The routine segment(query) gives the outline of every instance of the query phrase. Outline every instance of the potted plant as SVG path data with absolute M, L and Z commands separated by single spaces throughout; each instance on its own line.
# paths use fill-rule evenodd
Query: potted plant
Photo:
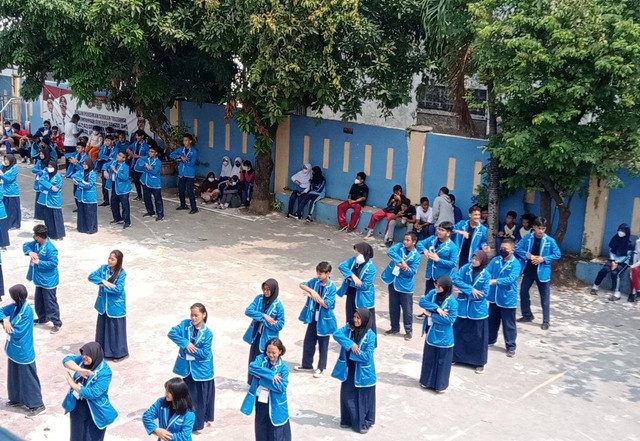
M 162 164 L 161 173 L 162 176 L 172 176 L 177 174 L 177 165 L 176 161 L 170 158 L 171 153 L 180 145 L 183 137 L 189 130 L 188 126 L 181 122 L 178 124 L 170 126 L 168 130 L 169 136 L 169 143 L 164 147 L 165 159 Z

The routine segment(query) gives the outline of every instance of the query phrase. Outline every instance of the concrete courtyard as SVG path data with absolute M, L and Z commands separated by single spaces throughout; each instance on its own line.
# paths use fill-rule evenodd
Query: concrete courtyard
M 352 254 L 352 245 L 363 239 L 355 233 L 341 233 L 325 225 L 286 219 L 280 213 L 256 218 L 241 210 L 220 211 L 206 208 L 194 215 L 176 211 L 176 194 L 165 191 L 166 222 L 145 218 L 142 202 L 131 202 L 133 228 L 111 227 L 109 207 L 99 207 L 100 232 L 92 236 L 76 233 L 71 184 L 67 182 L 64 189 L 67 238 L 54 243 L 59 250 L 61 282 L 57 292 L 64 324 L 59 334 L 51 335 L 47 326 L 35 328 L 37 363 L 47 413 L 29 420 L 22 411 L 6 407 L 6 353 L 0 356 L 0 424 L 26 440 L 68 440 L 70 423 L 60 404 L 68 389 L 61 359 L 94 338 L 96 312 L 93 307 L 98 288 L 86 280 L 89 273 L 105 262 L 111 249 L 123 250 L 126 274 L 130 359 L 110 364 L 114 374 L 109 395 L 120 416 L 107 430 L 106 440 L 115 441 L 154 439 L 147 436 L 141 422 L 142 413 L 163 393 L 163 384 L 172 374 L 177 348 L 166 336 L 169 329 L 188 316 L 191 303 L 204 302 L 210 313 L 208 324 L 214 332 L 216 398 L 215 423 L 193 438 L 199 440 L 247 440 L 253 438 L 253 418 L 243 416 L 239 410 L 247 389 L 246 375 L 249 347 L 241 338 L 250 321 L 243 313 L 266 278 L 277 278 L 286 312 L 286 323 L 281 337 L 288 350 L 284 358 L 291 370 L 288 396 L 293 438 L 322 441 L 363 439 L 378 440 L 640 440 L 640 306 L 622 301 L 610 304 L 603 292 L 598 298 L 588 295 L 586 287 L 577 287 L 557 279 L 552 292 L 552 329 L 542 332 L 539 321 L 518 326 L 518 355 L 512 359 L 505 357 L 502 336 L 491 350 L 484 375 L 476 375 L 473 369 L 454 365 L 449 389 L 442 396 L 420 388 L 418 382 L 424 341 L 419 332 L 422 322 L 416 322 L 413 341 L 380 335 L 376 353 L 377 375 L 377 420 L 367 436 L 339 428 L 339 381 L 329 376 L 338 355 L 338 344 L 330 343 L 329 369 L 320 380 L 292 370 L 300 362 L 305 326 L 296 319 L 306 300 L 297 287 L 300 281 L 313 277 L 316 263 L 327 259 L 334 267 L 333 281 L 342 282 L 336 265 Z M 20 282 L 28 287 L 32 303 L 33 285 L 25 281 L 29 259 L 22 254 L 22 243 L 31 239 L 33 204 L 31 168 L 19 163 L 23 213 L 22 229 L 10 232 L 12 245 L 1 254 L 6 288 Z M 388 329 L 387 289 L 378 278 L 376 295 L 379 331 Z M 383 247 L 375 246 L 375 261 L 379 274 L 388 261 Z M 340 322 L 344 317 L 344 299 L 339 299 L 335 310 Z M 534 314 L 540 316 L 539 300 L 533 294 Z M 421 294 L 424 266 L 423 262 L 417 285 Z M 2 305 L 11 302 L 7 292 Z

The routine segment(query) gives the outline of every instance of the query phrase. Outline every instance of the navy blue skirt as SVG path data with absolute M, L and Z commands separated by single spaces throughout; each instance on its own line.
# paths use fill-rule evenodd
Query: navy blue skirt
M 420 380 L 420 384 L 427 388 L 433 389 L 437 391 L 442 391 L 448 388 L 452 363 L 453 353 L 453 348 L 439 348 L 428 344 L 425 338 L 425 343 L 423 353 L 422 367 Z
M 195 381 L 190 374 L 184 380 L 188 387 L 195 410 L 196 418 L 193 428 L 194 431 L 203 429 L 206 422 L 210 422 L 214 421 L 215 398 L 215 380 L 201 381 Z
M 2 264 L 0 262 L 0 298 L 5 295 L 4 279 L 3 274 L 2 268 Z
M 86 399 L 78 400 L 74 409 L 70 414 L 70 421 L 71 425 L 70 430 L 70 441 L 103 441 L 106 433 L 106 429 L 99 429 L 96 425 L 91 415 L 88 403 Z
M 292 438 L 291 433 L 290 423 L 288 420 L 285 424 L 278 426 L 274 426 L 271 421 L 270 416 L 269 403 L 256 402 L 255 411 L 255 419 L 254 428 L 256 441 L 291 441 Z
M 21 224 L 21 210 L 20 197 L 9 197 L 5 196 L 3 199 L 7 214 L 7 220 L 9 228 L 20 228 Z
M 116 318 L 111 318 L 104 314 L 98 314 L 97 320 L 95 341 L 99 343 L 102 347 L 104 352 L 104 357 L 110 359 L 119 359 L 129 355 L 128 351 L 126 321 L 126 317 Z
M 365 387 L 356 387 L 354 382 L 355 366 L 349 362 L 347 379 L 341 383 L 340 396 L 340 424 L 343 425 L 351 426 L 353 430 L 359 433 L 361 430 L 370 428 L 375 422 L 376 405 L 375 386 Z
M 77 226 L 78 232 L 89 234 L 95 234 L 98 230 L 97 203 L 91 203 L 89 204 L 78 201 Z
M 38 203 L 38 199 L 40 195 L 40 192 L 36 192 L 35 195 L 34 216 L 33 214 L 34 219 L 40 220 L 44 220 L 44 210 L 45 206 L 41 204 Z
M 466 318 L 457 318 L 453 326 L 455 338 L 455 344 L 453 352 L 453 362 L 470 365 L 476 367 L 483 366 L 487 363 L 488 355 L 488 319 L 477 320 L 473 320 Z
M 60 239 L 65 237 L 65 230 L 63 217 L 61 208 L 51 208 L 45 206 L 43 214 L 45 226 L 47 227 L 48 231 L 48 236 L 52 239 Z
M 37 374 L 37 370 L 35 361 L 29 364 L 19 364 L 8 358 L 8 370 L 7 381 L 8 397 L 9 401 L 17 402 L 22 404 L 31 409 L 39 407 L 43 405 L 40 382 Z
M 8 232 L 9 228 L 8 225 L 8 218 L 3 218 L 5 219 L 0 219 L 0 247 L 4 248 L 9 246 L 10 244 L 10 240 Z

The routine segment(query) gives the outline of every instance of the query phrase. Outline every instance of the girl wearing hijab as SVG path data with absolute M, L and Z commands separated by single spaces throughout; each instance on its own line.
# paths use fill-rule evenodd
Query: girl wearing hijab
M 227 156 L 223 156 L 222 161 L 222 165 L 220 175 L 220 183 L 221 183 L 229 179 L 232 175 L 233 166 L 231 165 L 230 158 Z
M 242 161 L 241 157 L 235 157 L 231 172 L 231 176 L 237 176 L 239 179 L 241 174 L 242 166 Z
M 310 191 L 312 168 L 310 163 L 304 163 L 302 169 L 296 173 L 291 177 L 291 181 L 295 184 L 292 189 L 289 200 L 287 218 L 292 217 L 294 213 L 296 200 L 306 194 Z
M 2 170 L 0 172 L 0 178 L 4 187 L 4 195 L 3 200 L 7 213 L 7 217 L 6 224 L 9 229 L 19 229 L 21 224 L 20 190 L 17 180 L 17 177 L 19 172 L 16 166 L 16 160 L 14 155 L 10 154 L 4 157 Z
M 41 393 L 41 388 L 36 368 L 33 332 L 34 320 L 33 310 L 27 301 L 27 288 L 20 284 L 12 286 L 9 290 L 10 295 L 14 303 L 8 305 L 0 309 L 0 319 L 8 337 L 5 349 L 8 360 L 7 376 L 8 406 L 15 407 L 23 405 L 27 407 L 29 416 L 35 416 L 45 411 Z
M 253 187 L 255 178 L 255 171 L 250 160 L 245 160 L 243 164 L 239 179 L 242 187 L 242 200 L 245 207 L 249 207 L 253 191 Z
M 614 291 L 607 300 L 612 301 L 620 300 L 621 296 L 619 288 L 620 276 L 625 272 L 628 267 L 634 247 L 630 237 L 630 227 L 626 224 L 620 224 L 616 233 L 611 239 L 609 243 L 609 258 L 599 271 L 591 289 L 591 295 L 597 295 L 599 286 L 608 274 L 610 274 L 611 280 L 611 291 Z
M 245 309 L 245 315 L 252 319 L 251 323 L 242 339 L 250 345 L 249 363 L 253 362 L 258 355 L 264 352 L 267 341 L 279 337 L 279 333 L 283 328 L 285 324 L 285 320 L 284 307 L 278 298 L 279 290 L 278 282 L 274 279 L 267 279 L 262 285 L 262 294 L 258 294 L 250 305 Z M 251 384 L 251 374 L 248 375 L 248 384 Z
M 206 421 L 207 425 L 214 420 L 215 395 L 214 364 L 212 349 L 213 333 L 207 325 L 208 312 L 202 303 L 196 303 L 191 306 L 190 313 L 191 318 L 183 320 L 169 331 L 168 336 L 180 349 L 174 367 L 173 372 L 181 377 L 187 385 L 189 393 L 193 401 L 195 413 L 195 421 L 192 429 L 196 433 L 204 428 Z
M 167 381 L 164 386 L 165 393 L 164 397 L 158 398 L 154 404 L 144 412 L 142 419 L 145 429 L 149 435 L 155 435 L 160 440 L 192 441 L 192 431 L 195 420 L 192 401 L 187 385 L 181 378 L 176 377 Z
M 209 172 L 205 180 L 201 183 L 200 188 L 200 194 L 203 204 L 207 204 L 210 202 L 215 202 L 219 199 L 220 192 L 218 189 L 219 181 L 216 177 L 214 172 Z
M 358 308 L 349 323 L 336 331 L 332 336 L 341 347 L 340 355 L 331 376 L 338 379 L 342 382 L 340 393 L 340 426 L 345 429 L 350 427 L 356 432 L 363 434 L 368 432 L 370 428 L 375 422 L 376 401 L 375 394 L 376 374 L 374 358 L 374 353 L 376 346 L 376 333 L 370 329 L 371 323 L 371 316 L 368 308 Z
M 72 179 L 76 187 L 75 198 L 77 202 L 78 209 L 77 220 L 77 230 L 82 233 L 93 234 L 98 231 L 97 206 L 96 174 L 93 168 L 93 162 L 89 157 L 81 163 L 81 167 L 72 175 Z
M 122 267 L 123 263 L 123 253 L 119 250 L 113 250 L 109 255 L 107 264 L 101 266 L 87 277 L 89 281 L 99 286 L 98 296 L 94 306 L 98 313 L 96 328 L 96 340 L 103 349 L 105 358 L 119 360 L 129 356 L 128 351 L 126 321 L 126 294 L 125 290 L 126 272 Z
M 45 225 L 47 226 L 49 237 L 54 240 L 58 239 L 63 240 L 65 233 L 64 222 L 62 212 L 62 192 L 63 180 L 57 171 L 57 162 L 51 161 L 48 165 L 46 172 L 41 175 L 39 182 L 41 191 L 38 203 L 44 205 L 43 216 Z
M 312 174 L 309 191 L 303 195 L 298 203 L 298 207 L 295 215 L 301 220 L 307 203 L 311 203 L 311 207 L 308 215 L 305 219 L 309 222 L 312 222 L 312 216 L 316 201 L 325 197 L 326 180 L 322 173 L 322 169 L 318 166 L 314 166 L 312 169 Z
M 458 302 L 452 294 L 453 285 L 450 277 L 446 275 L 438 278 L 436 282 L 436 287 L 420 298 L 419 304 L 425 311 L 427 318 L 424 322 L 423 333 L 427 334 L 424 345 L 420 385 L 426 389 L 433 389 L 440 394 L 448 387 L 453 357 L 454 337 L 453 325 L 457 318 Z
M 118 414 L 110 402 L 108 392 L 112 377 L 112 372 L 104 358 L 102 347 L 96 342 L 90 342 L 80 347 L 80 355 L 67 355 L 63 360 L 63 366 L 74 373 L 67 372 L 66 379 L 70 389 L 62 403 L 65 413 L 70 413 L 71 428 L 70 433 L 70 441 L 104 441 L 106 426 L 114 422 Z
M 484 251 L 478 250 L 473 254 L 471 262 L 465 265 L 457 272 L 453 273 L 452 281 L 455 287 L 461 291 L 457 297 L 458 305 L 458 316 L 453 326 L 455 345 L 453 351 L 453 362 L 465 364 L 475 367 L 475 373 L 482 374 L 488 358 L 488 305 L 486 297 L 489 291 L 489 283 L 491 276 L 485 269 L 490 261 Z
M 38 159 L 32 168 L 31 172 L 35 175 L 34 186 L 35 198 L 34 219 L 40 220 L 44 220 L 44 204 L 37 203 L 41 192 L 41 188 L 39 182 L 42 174 L 46 172 L 47 167 L 50 161 L 49 149 L 41 148 L 38 155 Z
M 370 327 L 375 334 L 377 332 L 375 316 L 375 278 L 377 270 L 372 260 L 374 254 L 373 249 L 368 243 L 362 242 L 354 245 L 354 255 L 339 264 L 338 268 L 345 279 L 336 294 L 341 297 L 347 295 L 345 308 L 346 312 L 345 321 L 349 322 L 357 308 L 367 308 L 370 312 Z
M 9 228 L 8 223 L 8 218 L 7 213 L 4 202 L 4 186 L 0 181 L 0 248 L 5 249 L 10 245 L 10 240 L 8 232 Z

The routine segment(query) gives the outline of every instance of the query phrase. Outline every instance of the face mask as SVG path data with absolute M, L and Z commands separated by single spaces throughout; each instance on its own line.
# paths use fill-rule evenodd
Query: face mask
M 354 183 L 357 185 L 358 184 L 360 184 L 360 180 L 359 179 L 355 179 Z
M 223 165 L 225 165 L 225 166 L 229 164 L 229 162 L 227 161 L 223 161 Z
M 208 178 L 209 183 L 210 182 L 214 182 L 215 179 L 213 178 Z
M 365 257 L 361 254 L 360 254 L 356 256 L 356 259 L 355 259 L 358 264 L 363 264 L 365 261 Z
M 508 257 L 510 254 L 508 250 L 504 249 L 500 249 L 500 255 L 504 258 Z
M 49 173 L 53 173 L 54 172 L 54 168 L 52 167 L 48 167 L 47 170 Z
M 243 170 L 248 171 L 250 168 L 247 166 L 243 166 Z
M 618 231 L 617 233 L 620 238 L 621 236 L 621 238 L 626 236 L 626 233 L 623 231 Z

